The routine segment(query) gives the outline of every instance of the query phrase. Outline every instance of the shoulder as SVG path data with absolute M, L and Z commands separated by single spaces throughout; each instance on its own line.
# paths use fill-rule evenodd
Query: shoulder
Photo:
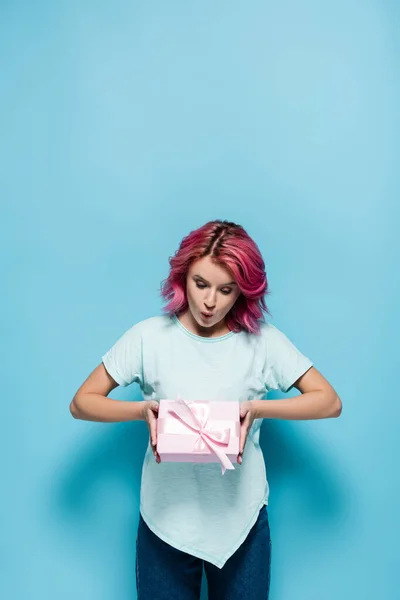
M 269 322 L 264 321 L 260 323 L 260 331 L 258 337 L 262 340 L 268 340 L 273 341 L 285 335 L 278 327 L 273 324 Z
M 132 335 L 139 335 L 145 337 L 151 334 L 161 333 L 168 328 L 171 324 L 171 318 L 167 315 L 158 315 L 146 318 L 135 323 L 128 329 L 126 333 Z
M 259 331 L 256 333 L 252 333 L 242 330 L 238 336 L 241 344 L 242 345 L 256 349 L 258 352 L 265 353 L 267 349 L 274 345 L 275 343 L 279 343 L 279 337 L 282 335 L 279 329 L 271 323 L 264 321 L 259 321 Z
M 259 342 L 262 347 L 269 350 L 286 351 L 291 349 L 294 347 L 292 342 L 288 335 L 275 325 L 270 322 L 261 322 L 260 325 Z
M 260 334 L 264 336 L 269 335 L 275 331 L 279 331 L 277 327 L 270 322 L 265 321 L 261 321 L 260 324 Z

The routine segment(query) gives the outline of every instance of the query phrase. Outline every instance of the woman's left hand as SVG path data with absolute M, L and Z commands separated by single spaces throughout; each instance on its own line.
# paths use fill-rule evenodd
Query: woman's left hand
M 254 420 L 256 418 L 253 401 L 250 400 L 240 403 L 240 439 L 238 459 L 238 465 L 243 463 L 242 457 L 248 434 Z

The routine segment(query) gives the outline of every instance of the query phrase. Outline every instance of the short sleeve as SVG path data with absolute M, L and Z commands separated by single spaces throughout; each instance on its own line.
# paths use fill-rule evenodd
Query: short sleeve
M 143 362 L 142 358 L 143 354 L 142 350 L 143 344 L 140 323 L 137 323 L 123 334 L 107 352 L 102 357 L 102 361 L 107 371 L 120 386 L 127 386 L 134 382 L 138 383 L 143 388 Z
M 276 327 L 269 323 L 266 329 L 266 346 L 264 372 L 264 382 L 267 390 L 276 389 L 287 392 L 302 375 L 313 366 L 313 362 L 306 356 L 300 352 L 287 336 Z

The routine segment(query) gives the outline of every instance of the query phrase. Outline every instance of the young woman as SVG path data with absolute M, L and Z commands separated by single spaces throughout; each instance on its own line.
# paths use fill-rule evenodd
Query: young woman
M 263 297 L 268 293 L 264 261 L 256 244 L 241 226 L 227 221 L 216 220 L 207 223 L 184 238 L 174 256 L 169 259 L 171 270 L 161 287 L 162 297 L 167 301 L 163 315 L 151 317 L 135 324 L 120 337 L 78 390 L 70 406 L 71 413 L 76 418 L 103 422 L 145 420 L 149 428 L 150 439 L 144 460 L 141 483 L 139 523 L 136 544 L 136 577 L 138 600 L 199 600 L 203 565 L 207 577 L 209 600 L 267 600 L 270 586 L 271 540 L 267 509 L 269 490 L 263 456 L 259 443 L 260 426 L 263 418 L 284 419 L 314 419 L 336 417 L 341 414 L 341 401 L 332 386 L 280 330 L 263 319 L 263 311 L 270 314 Z M 239 401 L 241 410 L 241 436 L 238 464 L 222 476 L 220 463 L 162 463 L 156 449 L 158 402 L 161 398 L 175 399 L 179 395 L 187 400 Z M 116 385 L 127 386 L 133 382 L 140 384 L 144 400 L 136 402 L 114 400 L 106 397 Z M 287 392 L 294 386 L 302 393 L 298 397 L 280 400 L 261 400 L 268 390 L 277 389 Z

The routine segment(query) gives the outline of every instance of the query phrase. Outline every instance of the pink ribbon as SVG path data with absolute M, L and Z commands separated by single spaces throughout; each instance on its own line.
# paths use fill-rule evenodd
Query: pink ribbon
M 180 420 L 188 427 L 199 434 L 195 442 L 194 451 L 199 452 L 203 451 L 207 445 L 216 455 L 221 462 L 222 474 L 227 470 L 234 470 L 235 468 L 225 452 L 216 444 L 221 444 L 227 446 L 229 442 L 231 430 L 228 428 L 222 430 L 218 429 L 213 429 L 207 426 L 210 410 L 209 402 L 198 402 L 189 404 L 189 402 L 178 396 L 174 407 L 167 410 Z

